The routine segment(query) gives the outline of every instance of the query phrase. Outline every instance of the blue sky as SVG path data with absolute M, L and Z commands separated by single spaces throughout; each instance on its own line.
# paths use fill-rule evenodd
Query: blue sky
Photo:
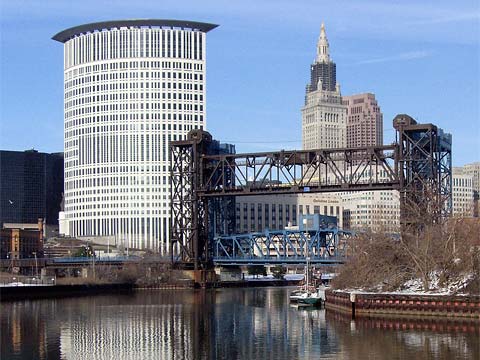
M 309 66 L 315 56 L 315 47 L 321 22 L 325 22 L 333 60 L 337 63 L 337 77 L 344 95 L 362 92 L 374 92 L 384 113 L 385 143 L 393 141 L 392 118 L 399 113 L 407 113 L 422 122 L 433 122 L 454 135 L 454 166 L 480 160 L 480 54 L 480 8 L 478 0 L 466 1 L 374 1 L 266 0 L 182 1 L 160 0 L 112 1 L 17 0 L 0 2 L 1 29 L 0 34 L 1 83 L 0 94 L 0 148 L 11 150 L 36 149 L 47 152 L 63 151 L 63 45 L 51 40 L 52 36 L 63 29 L 85 23 L 107 20 L 141 18 L 180 19 L 210 22 L 221 25 L 207 35 L 207 115 L 208 129 L 216 139 L 236 143 L 238 152 L 301 148 L 301 108 L 303 104 L 305 86 L 309 79 Z

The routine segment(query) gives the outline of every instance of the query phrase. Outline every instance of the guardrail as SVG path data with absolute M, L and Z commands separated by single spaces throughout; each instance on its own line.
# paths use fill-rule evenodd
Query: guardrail
M 47 264 L 52 263 L 54 264 L 59 263 L 86 263 L 86 264 L 94 262 L 97 263 L 105 263 L 128 262 L 137 262 L 142 258 L 135 256 L 117 256 L 115 257 L 76 257 L 54 258 L 47 259 Z

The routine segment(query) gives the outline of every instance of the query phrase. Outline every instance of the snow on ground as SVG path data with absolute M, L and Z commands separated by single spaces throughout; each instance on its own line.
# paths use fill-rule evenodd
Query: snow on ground
M 358 289 L 346 289 L 341 291 L 368 294 L 377 294 L 379 293 L 397 295 L 462 295 L 462 291 L 472 278 L 472 274 L 465 275 L 455 281 L 450 282 L 447 286 L 439 287 L 439 278 L 438 273 L 431 273 L 429 280 L 429 290 L 423 290 L 423 284 L 422 280 L 418 278 L 409 280 L 402 285 L 398 290 L 386 292 L 381 291 L 382 285 L 380 284 L 376 287 L 375 291 L 360 288 Z
M 285 280 L 290 281 L 299 281 L 304 279 L 304 274 L 285 274 L 284 277 Z
M 1 284 L 0 283 L 0 287 L 25 287 L 36 286 L 34 287 L 41 286 L 51 286 L 54 284 L 27 284 L 19 282 L 13 282 L 15 283 Z
M 245 280 L 252 281 L 265 281 L 278 280 L 272 275 L 268 275 L 264 276 L 260 275 L 245 275 Z M 284 279 L 288 281 L 297 281 L 305 279 L 303 274 L 284 274 Z

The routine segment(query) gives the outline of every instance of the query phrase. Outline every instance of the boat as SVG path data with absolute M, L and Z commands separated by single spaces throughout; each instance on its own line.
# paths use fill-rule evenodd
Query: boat
M 291 302 L 297 302 L 298 300 L 299 299 L 305 296 L 306 296 L 306 292 L 303 290 L 295 290 L 290 293 L 289 298 Z
M 292 291 L 290 295 L 290 302 L 297 304 L 299 306 L 315 306 L 320 305 L 324 302 L 325 298 L 324 288 L 322 288 L 323 285 L 317 288 L 310 285 L 310 281 L 309 272 L 310 272 L 308 258 L 307 261 L 307 265 L 305 269 L 305 285 L 300 289 Z
M 325 303 L 325 291 L 329 286 L 321 284 L 316 290 L 316 291 L 308 293 L 303 296 L 298 297 L 298 298 L 297 302 L 301 304 L 315 306 L 320 306 Z
M 308 306 L 317 306 L 322 304 L 322 300 L 320 296 L 319 296 L 315 293 L 311 294 L 308 295 L 308 296 L 304 298 L 298 299 L 297 303 L 300 304 Z

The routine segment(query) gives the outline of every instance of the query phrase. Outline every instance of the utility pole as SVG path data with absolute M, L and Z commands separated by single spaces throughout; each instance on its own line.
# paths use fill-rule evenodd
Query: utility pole
M 38 267 L 37 256 L 37 252 L 32 252 L 33 256 L 34 254 L 35 261 L 35 265 L 36 271 L 35 271 L 37 278 L 38 276 Z
M 93 248 L 91 245 L 90 250 L 91 248 L 92 263 L 93 277 L 94 281 L 96 279 L 95 266 L 95 253 Z

